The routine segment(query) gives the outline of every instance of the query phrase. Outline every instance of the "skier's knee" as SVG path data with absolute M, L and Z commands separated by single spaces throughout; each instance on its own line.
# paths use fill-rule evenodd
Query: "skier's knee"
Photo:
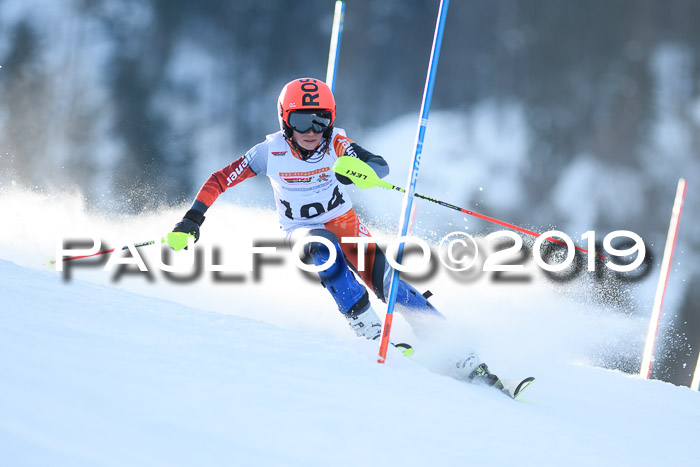
M 319 259 L 323 259 L 322 263 L 326 261 L 330 254 L 329 250 L 326 244 L 319 241 L 311 241 L 306 244 L 303 251 L 305 256 L 312 258 L 315 264 Z M 338 237 L 331 231 L 324 229 L 313 229 L 309 231 L 308 236 L 320 237 L 326 239 L 338 249 L 339 243 Z

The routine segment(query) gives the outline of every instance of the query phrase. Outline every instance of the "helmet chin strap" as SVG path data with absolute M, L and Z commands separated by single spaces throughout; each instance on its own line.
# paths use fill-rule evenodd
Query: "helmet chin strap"
M 328 147 L 330 143 L 330 139 L 324 137 L 318 147 L 312 150 L 306 149 L 302 147 L 295 141 L 293 137 L 287 137 L 285 134 L 285 138 L 299 155 L 302 160 L 306 161 L 317 152 L 324 153 Z

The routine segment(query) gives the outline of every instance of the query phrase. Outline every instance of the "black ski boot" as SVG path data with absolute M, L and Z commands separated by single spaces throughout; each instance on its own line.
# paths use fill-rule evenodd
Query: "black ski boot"
M 499 377 L 489 371 L 488 367 L 485 363 L 481 363 L 468 377 L 468 380 L 471 382 L 479 383 L 494 387 L 503 391 L 505 389 Z

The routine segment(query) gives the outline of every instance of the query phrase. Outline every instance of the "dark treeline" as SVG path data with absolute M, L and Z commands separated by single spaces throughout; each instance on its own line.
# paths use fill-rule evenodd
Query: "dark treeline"
M 52 70 L 48 66 L 57 35 L 49 15 L 43 24 L 39 15 L 19 19 L 1 34 L 8 44 L 1 52 L 0 90 L 8 116 L 0 128 L 5 153 L 0 166 L 38 184 L 49 174 L 34 169 L 55 151 L 50 131 L 57 115 L 71 123 L 61 135 L 64 141 L 62 161 L 71 171 L 72 180 L 85 181 L 101 169 L 91 157 L 100 114 L 110 114 L 106 135 L 118 146 L 119 159 L 111 165 L 112 196 L 130 198 L 129 209 L 140 211 L 157 192 L 166 200 L 182 200 L 196 188 L 189 174 L 199 153 L 191 138 L 213 121 L 224 124 L 230 134 L 230 152 L 242 151 L 277 126 L 272 107 L 281 84 L 299 75 L 325 76 L 333 5 L 331 0 L 202 1 L 166 0 L 82 0 L 75 2 L 54 2 L 66 17 L 58 30 L 68 62 Z M 574 155 L 585 152 L 604 160 L 639 165 L 638 152 L 654 116 L 654 86 L 650 61 L 659 45 L 669 42 L 687 48 L 691 56 L 688 97 L 697 96 L 700 32 L 692 18 L 700 18 L 700 3 L 690 0 L 498 1 L 462 0 L 451 3 L 433 108 L 465 109 L 485 99 L 522 102 L 533 136 L 530 182 L 555 177 Z M 418 111 L 438 1 L 412 0 L 350 1 L 347 8 L 336 90 L 344 126 L 351 129 L 377 126 L 396 116 Z M 214 63 L 216 78 L 199 70 L 199 61 L 191 61 L 190 82 L 173 75 L 173 62 L 185 43 Z M 72 66 L 98 66 L 95 62 L 76 60 L 96 40 L 108 44 L 91 82 Z M 181 124 L 175 123 L 167 99 L 194 112 L 208 94 L 206 113 Z M 98 106 L 85 95 L 85 86 L 104 86 L 105 97 Z M 134 198 L 134 186 L 150 187 Z

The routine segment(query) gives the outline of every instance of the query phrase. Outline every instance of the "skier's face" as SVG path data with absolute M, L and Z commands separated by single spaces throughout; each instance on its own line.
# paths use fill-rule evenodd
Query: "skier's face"
M 303 133 L 293 130 L 293 138 L 296 143 L 301 147 L 307 150 L 315 150 L 319 145 L 323 136 L 323 133 L 315 133 L 311 128 L 307 132 Z

